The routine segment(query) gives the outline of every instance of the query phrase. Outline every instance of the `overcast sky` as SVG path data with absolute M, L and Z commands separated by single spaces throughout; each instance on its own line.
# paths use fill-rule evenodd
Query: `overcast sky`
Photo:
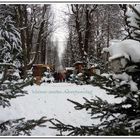
M 67 12 L 68 12 L 68 9 L 66 4 L 52 4 L 52 6 L 54 14 L 54 23 L 57 29 L 56 30 L 54 33 L 53 37 L 53 41 L 57 41 L 56 40 L 58 41 L 59 52 L 59 56 L 61 55 L 63 51 L 66 44 L 66 39 L 68 32 L 68 31 L 65 21 L 66 20 L 69 18 L 65 15 L 64 11 Z

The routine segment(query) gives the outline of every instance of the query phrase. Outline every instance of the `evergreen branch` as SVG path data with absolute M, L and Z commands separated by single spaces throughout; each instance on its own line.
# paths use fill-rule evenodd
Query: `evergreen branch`
M 139 11 L 130 4 L 129 7 L 136 13 L 139 18 L 140 16 L 140 15 Z
M 106 120 L 110 117 L 114 117 L 115 119 L 115 115 L 113 114 L 118 113 L 118 108 L 114 109 L 115 106 L 116 108 L 116 104 L 110 104 L 106 101 L 105 101 L 98 97 L 95 97 L 98 99 L 92 99 L 91 101 L 87 99 L 84 97 L 82 98 L 86 101 L 85 102 L 84 104 L 81 104 L 75 101 L 73 101 L 69 99 L 66 99 L 77 106 L 73 107 L 77 110 L 80 110 L 85 109 L 86 111 L 90 110 L 90 113 L 92 117 L 93 115 L 92 119 L 95 118 L 93 119 L 97 118 L 101 118 L 100 119 L 101 122 L 103 119 L 107 119 Z M 99 115 L 95 117 L 94 115 Z
M 97 126 L 83 126 L 77 127 L 70 125 L 65 124 L 60 121 L 56 119 L 54 120 L 52 120 L 50 121 L 53 126 L 54 127 L 49 127 L 49 128 L 58 130 L 59 132 L 60 130 L 60 134 L 62 137 L 63 135 L 64 137 L 63 132 L 69 132 L 65 135 L 70 136 L 81 136 L 90 135 L 88 136 L 93 135 L 97 135 L 98 131 L 100 131 Z
M 116 118 L 109 121 L 104 121 L 101 123 L 97 125 L 85 126 L 80 126 L 78 127 L 62 123 L 62 122 L 56 119 L 50 121 L 53 126 L 48 128 L 55 129 L 60 132 L 60 135 L 58 136 L 65 136 L 63 135 L 72 136 L 99 136 L 97 135 L 104 136 L 114 136 L 118 135 L 123 136 L 130 134 L 131 135 L 138 134 L 136 135 L 140 134 L 139 131 L 134 131 L 133 129 L 129 130 L 129 128 L 131 125 L 132 124 L 128 123 L 128 120 L 125 116 L 121 119 L 116 117 Z M 63 133 L 64 132 L 66 133 Z
M 18 119 L 14 120 L 9 120 L 5 122 L 0 123 L 0 131 L 2 132 L 0 132 L 2 135 L 9 136 L 11 134 L 13 135 L 11 136 L 25 135 L 29 135 L 27 136 L 31 135 L 31 130 L 32 130 L 37 126 L 41 127 L 45 127 L 45 125 L 42 125 L 45 123 L 51 120 L 47 120 L 46 117 L 43 117 L 38 120 L 29 120 L 25 121 L 25 118 Z
M 6 93 L 0 93 L 0 106 L 7 107 L 5 106 L 10 106 L 10 100 L 17 97 L 22 96 L 24 95 L 21 93 L 17 93 L 11 94 L 4 92 Z
M 10 63 L 0 63 L 0 67 L 5 67 L 6 66 L 16 68 L 16 66 L 14 64 Z
M 74 108 L 77 110 L 80 110 L 84 108 L 85 107 L 81 104 L 77 102 L 73 101 L 69 99 L 67 99 L 68 101 L 76 105 Z

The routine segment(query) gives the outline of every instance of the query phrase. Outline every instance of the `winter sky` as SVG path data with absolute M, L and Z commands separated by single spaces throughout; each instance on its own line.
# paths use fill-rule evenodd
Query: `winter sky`
M 65 14 L 64 12 L 68 12 L 68 9 L 66 4 L 52 4 L 52 8 L 54 13 L 54 23 L 57 29 L 55 31 L 53 37 L 53 41 L 57 41 L 56 40 L 58 41 L 59 55 L 60 57 L 65 47 L 66 43 L 66 38 L 68 33 L 68 29 L 67 28 L 66 23 L 65 23 L 68 18 Z

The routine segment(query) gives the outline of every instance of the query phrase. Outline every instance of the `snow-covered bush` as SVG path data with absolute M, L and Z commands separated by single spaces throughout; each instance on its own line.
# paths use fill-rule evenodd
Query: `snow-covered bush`
M 111 42 L 111 43 L 110 47 L 102 49 L 104 50 L 102 51 L 108 51 L 110 55 L 109 60 L 111 61 L 118 58 L 122 57 L 126 59 L 135 63 L 136 63 L 140 62 L 140 43 L 137 41 L 130 39 L 126 39 L 126 40 L 114 42 Z M 122 63 L 122 65 L 126 66 L 125 65 L 125 64 Z
M 134 65 L 135 63 L 135 65 L 140 63 L 140 43 L 137 41 L 130 39 L 125 39 L 127 40 L 119 41 L 115 41 L 115 42 L 113 41 L 111 42 L 109 47 L 108 48 L 104 48 L 103 51 L 104 52 L 109 52 L 110 55 L 109 60 L 110 62 L 113 66 L 114 72 L 119 71 L 126 68 L 126 66 L 130 65 Z M 117 63 L 114 63 L 115 62 Z
M 50 72 L 44 72 L 44 76 L 42 77 L 41 82 L 48 82 L 49 83 L 54 82 L 54 78 Z

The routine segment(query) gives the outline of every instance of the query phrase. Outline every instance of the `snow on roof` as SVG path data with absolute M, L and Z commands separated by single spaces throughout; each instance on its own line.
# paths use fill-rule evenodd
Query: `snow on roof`
M 83 64 L 83 62 L 81 61 L 77 61 L 73 64 L 75 65 L 76 64 Z
M 47 67 L 45 68 L 50 69 L 50 67 L 48 65 L 44 64 L 33 64 L 33 66 L 34 66 Z
M 111 42 L 111 44 L 109 48 L 105 48 L 103 51 L 109 52 L 111 57 L 108 59 L 111 61 L 118 58 L 123 57 L 131 61 L 136 63 L 139 62 L 140 62 L 140 43 L 137 41 L 129 39 L 126 39 L 126 40 L 115 42 Z
M 98 67 L 98 64 L 95 64 L 91 65 L 91 68 L 95 68 Z
M 67 67 L 64 69 L 69 70 L 74 70 L 74 67 Z
M 113 57 L 109 57 L 109 61 L 116 60 L 118 58 L 124 58 L 124 55 L 122 54 L 117 54 L 115 55 L 111 56 Z
M 79 77 L 83 75 L 83 73 L 78 73 L 77 76 Z
M 33 64 L 33 66 L 42 66 L 44 64 Z

